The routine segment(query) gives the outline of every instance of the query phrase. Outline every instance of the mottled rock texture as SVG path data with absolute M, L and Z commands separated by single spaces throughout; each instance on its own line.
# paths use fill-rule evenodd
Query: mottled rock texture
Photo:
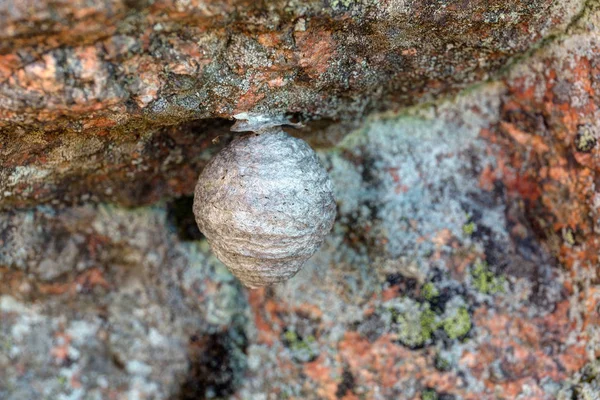
M 600 4 L 597 0 L 461 1 L 405 0 L 255 1 L 0 1 L 0 399 L 8 399 L 412 399 L 594 399 L 600 397 L 598 363 L 600 356 L 600 193 Z M 304 123 L 305 129 L 288 131 L 312 143 L 332 179 L 339 213 L 331 235 L 298 275 L 284 284 L 253 291 L 245 289 L 214 256 L 193 222 L 191 195 L 199 173 L 210 158 L 233 139 L 231 116 L 245 111 L 287 115 Z
M 512 59 L 540 45 L 544 39 L 564 33 L 586 11 L 584 0 L 441 1 L 423 0 L 266 1 L 112 0 L 103 1 L 3 0 L 0 4 L 0 174 L 0 207 L 29 206 L 52 201 L 73 204 L 82 196 L 129 205 L 140 205 L 194 191 L 193 175 L 204 165 L 197 157 L 204 150 L 205 138 L 220 131 L 211 124 L 198 126 L 190 121 L 214 118 L 228 119 L 238 112 L 288 113 L 316 121 L 318 130 L 335 123 L 352 124 L 372 110 L 399 110 L 404 106 L 427 102 L 480 81 L 499 76 Z M 327 136 L 329 145 L 347 130 L 343 125 Z M 27 178 L 27 187 L 18 185 Z

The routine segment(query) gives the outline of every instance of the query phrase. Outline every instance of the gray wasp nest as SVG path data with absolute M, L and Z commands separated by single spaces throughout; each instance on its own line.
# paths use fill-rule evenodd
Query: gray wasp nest
M 244 122 L 237 122 L 233 130 L 256 130 L 256 133 L 241 134 L 209 162 L 202 172 L 196 185 L 193 209 L 198 226 L 208 240 L 216 256 L 248 287 L 255 288 L 287 280 L 296 274 L 304 263 L 316 252 L 333 226 L 336 210 L 331 181 L 326 171 L 320 163 L 316 154 L 304 140 L 292 137 L 276 126 L 282 124 L 282 120 L 275 120 L 256 117 Z

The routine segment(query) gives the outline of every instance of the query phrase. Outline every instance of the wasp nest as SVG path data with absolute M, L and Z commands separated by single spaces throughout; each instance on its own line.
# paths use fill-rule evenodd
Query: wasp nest
M 315 253 L 332 227 L 336 212 L 331 182 L 326 171 L 320 163 L 316 154 L 305 141 L 290 136 L 282 130 L 269 125 L 258 133 L 243 134 L 235 139 L 209 162 L 200 176 L 196 187 L 193 209 L 198 226 L 207 238 L 216 256 L 248 287 L 254 288 L 287 280 L 297 273 L 305 261 Z

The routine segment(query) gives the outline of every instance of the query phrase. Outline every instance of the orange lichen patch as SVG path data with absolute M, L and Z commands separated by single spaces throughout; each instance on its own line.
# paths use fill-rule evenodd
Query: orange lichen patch
M 254 319 L 258 332 L 258 342 L 271 345 L 280 339 L 281 335 L 286 329 L 286 323 L 282 320 L 282 316 L 290 313 L 294 313 L 317 322 L 322 318 L 323 312 L 320 308 L 312 304 L 308 304 L 290 305 L 280 299 L 275 299 L 267 297 L 265 288 L 262 288 L 249 291 L 249 303 L 254 315 Z
M 16 72 L 10 80 L 10 84 L 23 88 L 28 91 L 33 91 L 49 93 L 57 93 L 64 89 L 64 84 L 57 79 L 57 59 L 51 54 L 47 54 L 42 56 L 41 60 L 27 65 Z
M 293 307 L 294 312 L 298 314 L 302 315 L 313 320 L 318 320 L 323 317 L 323 312 L 320 308 L 313 304 L 301 304 L 301 305 Z
M 158 97 L 158 92 L 162 85 L 160 77 L 160 71 L 158 66 L 147 56 L 143 56 L 133 62 L 139 63 L 138 72 L 138 78 L 141 80 L 135 98 L 136 102 L 140 108 L 143 108 Z
M 177 37 L 169 37 L 169 44 L 171 45 L 170 54 L 171 61 L 167 65 L 166 70 L 176 74 L 187 75 L 194 77 L 207 65 L 213 60 L 203 49 L 199 43 L 187 41 Z
M 25 273 L 21 271 L 16 271 L 7 267 L 0 266 L 0 294 L 9 294 L 13 296 L 19 297 L 20 294 L 26 295 L 30 292 L 33 285 Z M 0 246 L 4 245 L 0 239 Z
M 589 361 L 585 347 L 586 346 L 579 344 L 581 345 L 574 345 L 566 348 L 565 352 L 559 356 L 560 364 L 568 371 L 573 373 L 581 368 Z M 588 342 L 581 337 L 582 343 L 586 343 Z
M 82 387 L 82 383 L 80 379 L 80 374 L 78 373 L 74 373 L 71 377 L 70 381 L 69 382 L 72 388 L 76 389 Z
M 60 364 L 68 360 L 69 354 L 69 349 L 71 341 L 71 337 L 67 333 L 60 332 L 55 335 L 56 341 L 59 343 L 51 349 L 51 354 L 57 363 Z
M 514 398 L 521 393 L 524 380 L 534 390 L 542 391 L 541 382 L 547 378 L 559 383 L 584 366 L 588 361 L 585 351 L 586 340 L 580 340 L 577 345 L 567 345 L 570 333 L 577 328 L 569 318 L 569 301 L 564 301 L 558 304 L 554 312 L 546 316 L 530 319 L 526 314 L 526 310 L 521 313 L 496 312 L 483 307 L 474 312 L 473 320 L 484 340 L 480 343 L 475 351 L 464 353 L 459 363 L 469 368 L 474 376 L 482 380 L 490 393 L 495 393 L 506 398 Z M 503 376 L 490 376 L 490 366 L 494 361 L 499 361 Z M 546 351 L 551 347 L 553 352 Z
M 392 342 L 392 336 L 385 334 L 375 341 L 371 342 L 356 332 L 347 332 L 339 343 L 338 348 L 340 355 L 354 376 L 357 386 L 369 390 L 367 397 L 371 398 L 377 393 L 387 398 L 407 398 L 401 396 L 397 390 L 405 385 L 410 385 L 415 378 L 423 388 L 430 387 L 435 388 L 440 392 L 445 392 L 468 398 L 467 394 L 462 388 L 465 382 L 457 374 L 450 372 L 441 372 L 435 369 L 433 360 L 435 355 L 433 350 L 412 351 L 398 344 Z
M 276 47 L 280 45 L 281 41 L 281 34 L 276 32 L 266 32 L 268 33 L 263 33 L 258 35 L 257 39 L 260 44 L 265 47 Z
M 474 251 L 467 252 L 457 251 L 452 254 L 447 261 L 449 271 L 454 279 L 461 281 L 464 279 L 467 269 L 470 265 L 474 264 L 477 259 L 485 259 L 485 254 L 479 254 Z
M 98 53 L 95 46 L 89 46 L 85 47 L 81 47 L 74 50 L 74 54 L 76 59 L 80 65 L 77 69 L 78 76 L 82 81 L 93 82 L 97 79 L 103 77 L 104 73 L 102 73 L 102 60 L 98 57 Z
M 494 184 L 497 178 L 497 174 L 495 170 L 488 164 L 481 173 L 479 179 L 479 186 L 484 190 L 488 191 L 492 191 L 494 187 Z
M 521 131 L 514 125 L 507 122 L 501 122 L 500 124 L 501 130 L 506 132 L 516 141 L 520 144 L 528 147 L 534 150 L 538 153 L 542 154 L 548 151 L 550 148 L 546 145 L 541 137 Z
M 381 301 L 384 302 L 400 296 L 401 295 L 398 290 L 397 286 L 392 286 L 382 291 L 381 296 Z M 378 300 L 378 296 L 374 295 L 372 300 L 376 301 Z
M 334 374 L 329 362 L 325 356 L 321 355 L 316 360 L 304 364 L 303 371 L 309 378 L 318 383 L 317 394 L 320 398 L 331 400 L 336 400 L 337 398 L 336 394 L 338 386 L 338 384 L 335 379 L 335 375 L 339 375 L 340 370 Z
M 7 5 L 10 9 L 9 14 L 3 13 L 3 42 L 12 44 L 14 49 L 25 49 L 30 46 L 34 46 L 36 51 L 40 54 L 52 48 L 71 46 L 83 42 L 92 42 L 103 36 L 113 34 L 115 30 L 114 22 L 122 20 L 126 9 L 123 2 L 117 1 L 88 3 L 80 0 L 72 0 L 67 3 L 61 3 L 61 7 L 56 7 L 53 2 L 24 0 Z
M 282 331 L 281 328 L 281 321 L 274 311 L 277 307 L 272 300 L 267 299 L 265 296 L 265 288 L 264 288 L 249 291 L 249 303 L 254 316 L 254 322 L 258 332 L 257 342 L 271 346 L 279 339 Z
M 191 167 L 186 165 L 187 166 L 182 166 L 178 177 L 169 179 L 167 183 L 169 187 L 173 193 L 184 194 L 188 192 L 189 188 L 194 186 L 198 178 L 198 172 Z
M 97 268 L 94 268 L 87 270 L 78 276 L 75 280 L 76 285 L 78 285 L 78 290 L 88 290 L 96 286 L 101 287 L 105 289 L 109 289 L 110 287 L 109 283 L 105 280 L 103 274 L 101 270 Z
M 444 246 L 449 243 L 453 236 L 451 231 L 448 229 L 442 229 L 434 235 L 434 236 L 431 240 L 431 242 L 435 244 L 437 248 Z
M 40 293 L 44 295 L 61 295 L 66 293 L 70 291 L 73 287 L 71 283 L 52 283 L 48 284 L 40 284 L 36 287 Z M 74 289 L 72 292 L 74 293 Z
M 335 51 L 335 42 L 332 36 L 331 32 L 325 30 L 317 31 L 295 32 L 295 39 L 299 50 L 298 54 L 299 64 L 306 72 L 310 77 L 316 79 L 327 70 L 329 66 L 329 62 L 334 55 Z
M 538 184 L 531 175 L 527 174 L 522 174 L 518 173 L 514 175 L 510 174 L 506 174 L 507 179 L 505 181 L 507 188 L 511 194 L 515 194 L 525 199 L 535 201 L 541 196 L 540 189 Z
M 39 293 L 45 295 L 61 295 L 69 293 L 70 296 L 74 296 L 78 293 L 91 291 L 95 287 L 100 287 L 106 289 L 110 289 L 110 285 L 103 276 L 103 272 L 98 268 L 92 268 L 81 273 L 74 278 L 66 282 L 40 283 L 35 285 Z
M 21 62 L 17 55 L 13 54 L 8 54 L 4 55 L 0 55 L 0 82 L 1 82 L 8 78 L 15 70 L 21 66 Z
M 244 93 L 239 96 L 234 113 L 234 114 L 243 112 L 251 109 L 260 101 L 265 97 L 265 94 L 259 91 L 260 89 L 260 85 L 253 85 Z
M 401 179 L 401 177 L 398 168 L 388 168 L 387 170 L 392 177 L 393 181 L 397 184 L 394 190 L 396 194 L 407 193 L 410 188 L 406 185 L 402 184 Z
M 497 127 L 480 134 L 491 143 L 489 152 L 495 156 L 497 163 L 496 169 L 489 167 L 483 170 L 479 178 L 481 187 L 491 191 L 498 180 L 503 183 L 510 197 L 528 200 L 526 206 L 532 225 L 537 226 L 562 265 L 572 269 L 575 264 L 591 266 L 597 265 L 600 251 L 600 239 L 595 233 L 596 208 L 594 204 L 596 189 L 596 176 L 600 166 L 599 148 L 588 138 L 593 137 L 594 117 L 599 109 L 597 87 L 594 77 L 600 73 L 597 60 L 571 55 L 568 60 L 557 60 L 550 55 L 541 61 L 548 65 L 543 71 L 535 69 L 521 71 L 506 82 L 508 91 L 501 108 L 502 120 Z M 583 152 L 575 145 L 579 135 L 588 135 L 587 149 Z
M 596 286 L 588 288 L 585 292 L 581 294 L 581 301 L 585 306 L 586 312 L 583 316 L 583 329 L 586 329 L 589 325 L 594 327 L 600 325 L 600 287 Z
M 268 86 L 272 88 L 277 87 L 281 87 L 285 85 L 286 83 L 285 79 L 284 79 L 280 77 L 275 77 L 267 82 Z
M 430 367 L 431 369 L 428 373 L 424 373 L 422 378 L 420 382 L 424 387 L 428 387 L 435 388 L 438 392 L 453 393 L 458 394 L 462 392 L 459 388 L 464 385 L 465 381 L 454 373 L 442 373 Z M 462 393 L 463 397 L 466 393 Z
M 101 128 L 109 128 L 117 125 L 117 122 L 110 118 L 105 116 L 96 116 L 98 117 L 93 117 L 86 121 L 83 126 L 84 129 Z
M 139 90 L 139 86 L 143 83 L 144 78 L 143 74 L 147 74 L 147 77 L 156 76 L 163 70 L 162 65 L 160 66 L 155 65 L 151 56 L 144 54 L 141 55 L 137 54 L 123 60 L 120 64 L 122 71 L 125 76 L 129 76 L 132 80 L 137 78 L 141 80 L 138 84 L 133 87 L 133 93 L 137 94 Z

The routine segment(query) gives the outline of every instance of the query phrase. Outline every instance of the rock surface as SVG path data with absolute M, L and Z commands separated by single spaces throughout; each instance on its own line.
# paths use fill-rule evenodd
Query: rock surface
M 465 1 L 393 0 L 269 1 L 23 1 L 0 1 L 0 358 L 0 399 L 372 399 L 592 399 L 600 396 L 598 366 L 600 356 L 599 197 L 597 188 L 600 165 L 600 5 L 597 0 Z M 287 283 L 260 290 L 246 290 L 211 253 L 193 220 L 191 196 L 197 176 L 208 160 L 233 138 L 228 119 L 240 111 L 287 114 L 305 122 L 306 130 L 289 131 L 314 145 L 335 186 L 338 215 L 332 234 L 300 273 Z
M 316 131 L 335 124 L 326 136 L 329 146 L 371 111 L 388 111 L 429 101 L 500 75 L 512 61 L 549 39 L 572 29 L 591 6 L 583 0 L 443 1 L 370 0 L 252 1 L 147 0 L 65 1 L 48 0 L 0 1 L 0 169 L 0 208 L 48 203 L 75 204 L 82 197 L 126 205 L 146 205 L 172 196 L 193 193 L 194 177 L 204 164 L 196 158 L 205 150 L 205 137 L 222 133 L 206 119 L 228 119 L 240 112 L 278 114 L 287 113 L 316 122 Z

